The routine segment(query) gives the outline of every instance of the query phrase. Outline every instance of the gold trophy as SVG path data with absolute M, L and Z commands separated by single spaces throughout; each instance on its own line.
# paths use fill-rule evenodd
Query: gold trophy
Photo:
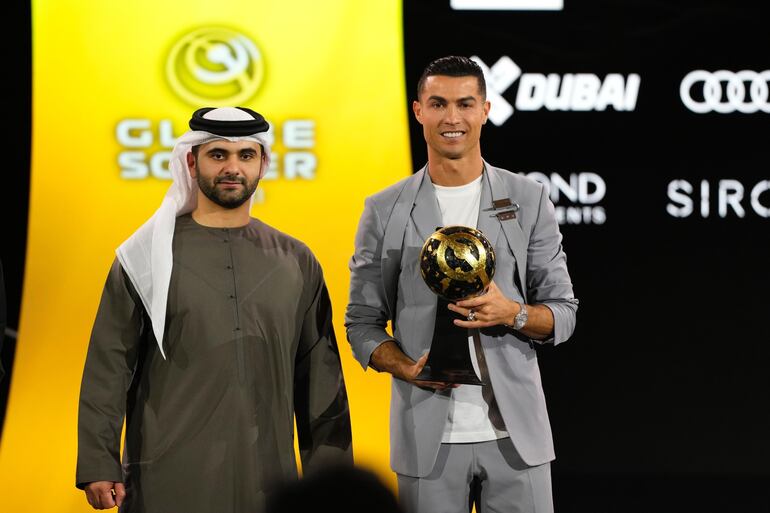
M 480 385 L 484 384 L 474 369 L 469 347 L 467 329 L 455 326 L 452 321 L 459 316 L 445 307 L 449 303 L 471 298 L 483 294 L 494 276 L 495 268 L 495 254 L 492 246 L 480 230 L 464 226 L 448 226 L 439 229 L 426 240 L 420 253 L 420 272 L 427 286 L 439 297 L 434 333 L 428 360 L 416 380 Z

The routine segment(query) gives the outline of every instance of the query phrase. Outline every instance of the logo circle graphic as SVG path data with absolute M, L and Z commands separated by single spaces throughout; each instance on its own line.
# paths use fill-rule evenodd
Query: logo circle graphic
M 166 77 L 173 91 L 184 101 L 194 106 L 206 105 L 215 107 L 233 105 L 242 105 L 256 93 L 264 78 L 264 60 L 255 43 L 245 35 L 226 28 L 216 27 L 208 27 L 195 30 L 182 37 L 171 49 L 167 58 L 165 67 Z
M 721 70 L 710 72 L 703 70 L 697 70 L 689 73 L 685 76 L 680 85 L 680 96 L 685 106 L 690 110 L 697 113 L 731 113 L 736 111 L 748 114 L 760 111 L 770 114 L 770 89 L 768 85 L 770 78 L 770 70 L 759 72 L 744 70 L 736 72 Z M 703 101 L 693 100 L 692 93 L 693 87 L 702 82 Z

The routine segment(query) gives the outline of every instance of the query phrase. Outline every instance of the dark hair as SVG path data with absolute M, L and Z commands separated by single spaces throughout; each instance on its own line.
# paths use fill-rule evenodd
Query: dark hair
M 417 97 L 419 101 L 426 79 L 430 76 L 440 75 L 445 76 L 456 77 L 473 76 L 477 78 L 479 88 L 479 92 L 482 98 L 486 99 L 486 84 L 483 71 L 479 65 L 471 59 L 463 56 L 446 56 L 437 59 L 428 64 L 425 68 L 417 84 Z

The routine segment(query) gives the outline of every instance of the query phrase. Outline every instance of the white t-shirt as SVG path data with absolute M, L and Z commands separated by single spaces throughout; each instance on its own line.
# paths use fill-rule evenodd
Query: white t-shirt
M 508 435 L 495 401 L 491 385 L 482 386 L 472 385 L 461 385 L 452 391 L 448 416 L 445 426 L 442 443 L 461 443 L 487 441 L 507 437 Z M 478 219 L 482 183 L 482 176 L 464 186 L 450 187 L 434 185 L 442 218 L 443 226 L 458 225 L 476 228 Z M 478 330 L 469 330 L 469 349 L 474 368 L 479 376 L 488 383 L 488 374 L 478 336 Z

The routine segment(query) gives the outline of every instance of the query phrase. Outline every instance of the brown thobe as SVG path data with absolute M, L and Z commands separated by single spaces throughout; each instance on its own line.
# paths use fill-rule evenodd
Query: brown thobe
M 351 436 L 348 403 L 332 321 L 331 306 L 320 266 L 310 250 L 301 242 L 253 218 L 246 227 L 224 229 L 200 226 L 189 214 L 177 218 L 173 244 L 173 262 L 163 346 L 168 359 L 162 358 L 143 303 L 117 259 L 109 272 L 93 328 L 83 375 L 79 402 L 77 487 L 96 481 L 125 482 L 127 496 L 121 511 L 163 513 L 255 512 L 263 508 L 264 496 L 286 479 L 297 478 L 293 436 L 295 416 L 303 473 L 330 463 L 352 463 Z M 120 465 L 120 438 L 125 416 L 125 448 Z

